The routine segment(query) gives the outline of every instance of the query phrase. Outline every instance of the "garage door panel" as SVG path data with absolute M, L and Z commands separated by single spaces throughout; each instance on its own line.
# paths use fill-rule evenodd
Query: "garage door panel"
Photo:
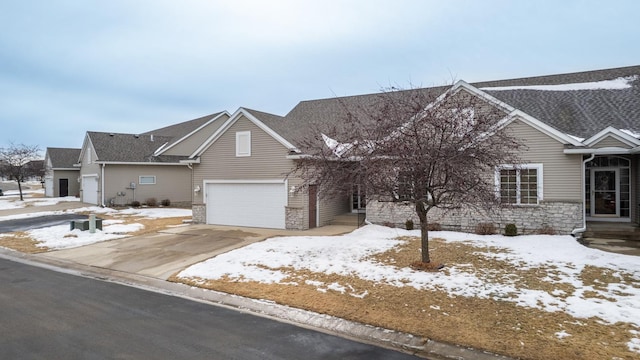
M 286 189 L 284 183 L 214 183 L 206 185 L 207 223 L 212 224 L 274 228 L 285 228 L 285 208 L 287 201 Z
M 94 204 L 98 204 L 98 180 L 97 176 L 83 176 L 82 181 L 82 201 L 85 203 Z

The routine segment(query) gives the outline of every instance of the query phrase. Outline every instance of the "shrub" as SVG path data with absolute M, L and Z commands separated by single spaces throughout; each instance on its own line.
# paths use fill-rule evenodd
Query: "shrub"
M 413 230 L 414 228 L 414 222 L 410 219 L 409 219 L 405 222 L 405 226 L 407 230 Z
M 516 236 L 517 234 L 517 227 L 515 224 L 511 223 L 505 225 L 505 236 Z
M 158 203 L 156 198 L 147 198 L 145 202 L 147 206 L 154 207 L 155 207 L 159 204 Z
M 165 199 L 161 200 L 161 205 L 165 207 L 171 206 L 170 205 L 171 203 L 169 199 Z
M 427 228 L 428 231 L 441 231 L 442 229 L 441 225 L 439 223 L 435 222 L 431 223 L 428 223 Z
M 547 235 L 556 235 L 556 233 L 557 233 L 553 227 L 546 225 L 545 225 L 538 229 L 537 232 L 538 234 Z
M 475 228 L 475 233 L 479 235 L 492 235 L 496 233 L 496 226 L 492 223 L 478 223 Z
M 141 203 L 139 201 L 133 200 L 135 201 L 132 201 L 130 205 L 135 208 L 136 208 L 140 207 Z

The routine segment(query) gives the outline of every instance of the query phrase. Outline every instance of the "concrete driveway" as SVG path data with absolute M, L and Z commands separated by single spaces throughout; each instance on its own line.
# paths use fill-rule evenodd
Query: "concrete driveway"
M 206 225 L 189 225 L 161 231 L 157 233 L 102 242 L 76 248 L 53 251 L 35 255 L 41 257 L 66 260 L 81 264 L 143 275 L 165 280 L 174 274 L 189 266 L 220 254 L 273 236 L 322 235 L 335 235 L 353 231 L 355 226 L 331 225 L 305 231 L 298 231 Z

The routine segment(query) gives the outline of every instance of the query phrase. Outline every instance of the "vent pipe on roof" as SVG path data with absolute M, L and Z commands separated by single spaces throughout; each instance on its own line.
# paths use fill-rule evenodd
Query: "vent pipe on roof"
M 152 133 L 150 136 L 150 141 L 153 142 L 154 140 L 154 136 Z
M 139 138 L 139 135 L 137 134 L 134 135 L 135 138 Z

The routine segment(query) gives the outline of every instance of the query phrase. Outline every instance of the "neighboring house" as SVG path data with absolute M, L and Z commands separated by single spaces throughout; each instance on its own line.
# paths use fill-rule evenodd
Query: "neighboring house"
M 135 201 L 145 203 L 154 200 L 160 202 L 166 199 L 176 206 L 190 206 L 192 202 L 191 165 L 185 161 L 198 145 L 228 118 L 228 113 L 222 112 L 141 134 L 131 134 L 96 132 L 87 132 L 82 148 L 77 160 L 80 171 L 80 193 L 83 202 L 105 206 L 130 204 Z
M 81 149 L 67 148 L 59 148 L 47 147 L 44 161 L 45 177 L 45 197 L 52 197 L 79 196 L 80 184 L 80 168 L 75 166 L 79 157 Z
M 347 197 L 336 199 L 319 199 L 313 186 L 308 189 L 298 189 L 301 181 L 293 177 L 286 177 L 295 164 L 290 155 L 298 152 L 291 136 L 281 128 L 283 117 L 244 108 L 240 108 L 189 157 L 193 167 L 193 185 L 194 191 L 193 214 L 194 222 L 213 224 L 289 229 L 306 229 L 328 224 L 334 216 L 348 211 L 349 202 Z
M 473 95 L 502 110 L 509 121 L 507 126 L 526 144 L 527 150 L 521 154 L 523 164 L 507 164 L 494 170 L 496 192 L 504 206 L 498 214 L 486 214 L 469 211 L 430 213 L 430 219 L 440 223 L 444 228 L 472 231 L 479 222 L 494 222 L 501 228 L 507 223 L 515 223 L 522 232 L 531 232 L 547 227 L 564 234 L 581 231 L 587 221 L 640 222 L 640 66 L 471 84 L 460 81 L 451 89 Z M 368 220 L 377 223 L 390 222 L 401 224 L 410 218 L 417 222 L 413 208 L 402 202 L 381 201 L 373 195 L 367 200 L 363 191 L 355 187 L 352 196 L 319 202 L 314 189 L 298 189 L 299 179 L 284 176 L 292 169 L 296 156 L 301 154 L 295 143 L 315 123 L 337 124 L 345 119 L 345 109 L 365 109 L 376 106 L 377 94 L 301 102 L 284 117 L 241 108 L 235 113 L 188 158 L 193 165 L 194 221 L 203 223 L 302 229 L 324 225 L 341 212 L 366 210 Z M 442 93 L 449 88 L 431 88 Z
M 493 222 L 502 227 L 507 223 L 514 223 L 524 232 L 532 232 L 546 227 L 565 234 L 582 230 L 587 221 L 640 222 L 640 66 L 473 84 L 458 82 L 454 87 L 475 95 L 492 105 L 502 109 L 510 121 L 508 126 L 529 148 L 521 154 L 523 164 L 506 164 L 494 172 L 497 194 L 510 193 L 500 199 L 504 206 L 499 213 L 490 215 L 469 211 L 430 214 L 431 221 L 439 222 L 444 228 L 472 231 L 479 222 Z M 412 207 L 400 202 L 384 202 L 372 200 L 367 203 L 367 220 L 374 222 L 392 222 L 400 224 L 409 219 L 417 220 Z M 367 101 L 360 97 L 338 99 L 340 106 L 359 105 Z

